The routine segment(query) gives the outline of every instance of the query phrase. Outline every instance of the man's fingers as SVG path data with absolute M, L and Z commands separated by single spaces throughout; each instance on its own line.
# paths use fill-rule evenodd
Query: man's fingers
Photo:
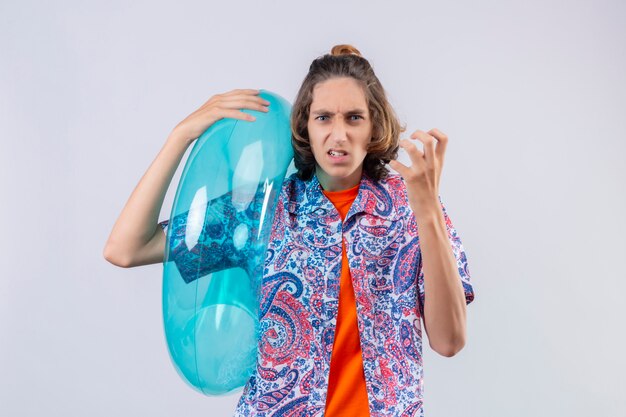
M 240 102 L 248 102 L 262 105 L 267 106 L 270 102 L 258 96 L 242 95 L 237 96 L 225 97 L 220 100 L 220 103 L 227 104 L 225 103 Z
M 260 90 L 256 89 L 235 89 L 221 95 L 224 96 L 229 96 L 241 94 L 250 94 L 255 95 L 260 93 Z
M 416 130 L 411 136 L 411 138 L 420 140 L 423 144 L 425 158 L 426 164 L 432 166 L 435 158 L 435 144 L 437 140 L 431 135 L 420 130 Z
M 248 109 L 262 111 L 266 112 L 269 111 L 268 105 L 256 100 L 244 99 L 235 99 L 233 100 L 225 101 L 221 102 L 219 107 L 223 108 L 236 109 Z
M 260 103 L 268 104 L 269 102 L 257 94 L 241 93 L 240 94 L 236 94 L 224 96 L 221 97 L 221 101 L 224 102 L 236 100 L 250 100 L 257 101 Z
M 238 119 L 248 121 L 253 121 L 257 119 L 254 116 L 236 109 L 231 109 L 221 108 L 216 111 L 216 115 L 218 119 L 227 118 Z
M 411 141 L 407 139 L 402 139 L 398 144 L 406 151 L 410 158 L 412 163 L 421 167 L 425 164 L 423 152 L 419 150 L 415 144 Z
M 444 133 L 437 129 L 433 127 L 428 133 L 437 139 L 436 155 L 443 165 L 443 161 L 448 141 L 448 137 Z
M 389 165 L 390 167 L 396 171 L 403 177 L 405 177 L 408 173 L 410 169 L 408 167 L 397 160 L 390 160 Z

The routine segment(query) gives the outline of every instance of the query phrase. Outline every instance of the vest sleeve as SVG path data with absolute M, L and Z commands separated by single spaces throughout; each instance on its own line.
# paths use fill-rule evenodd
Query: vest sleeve
M 158 223 L 158 225 L 163 231 L 163 233 L 167 235 L 167 231 L 169 222 L 169 218 Z

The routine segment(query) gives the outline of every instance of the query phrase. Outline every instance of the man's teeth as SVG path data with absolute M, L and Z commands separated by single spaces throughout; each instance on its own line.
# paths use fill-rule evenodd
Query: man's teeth
M 332 150 L 328 153 L 332 156 L 342 156 L 347 154 L 343 152 L 339 152 L 333 151 Z

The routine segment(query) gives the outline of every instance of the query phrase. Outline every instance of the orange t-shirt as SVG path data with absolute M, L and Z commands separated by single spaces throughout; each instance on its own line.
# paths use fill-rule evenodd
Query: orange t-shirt
M 329 380 L 325 411 L 325 417 L 349 416 L 354 417 L 369 416 L 369 409 L 357 320 L 356 301 L 346 254 L 346 250 L 342 241 L 342 267 L 341 271 L 339 299 L 335 338 L 331 358 Z M 335 205 L 343 221 L 358 193 L 359 185 L 349 189 L 335 192 L 323 190 L 327 198 Z

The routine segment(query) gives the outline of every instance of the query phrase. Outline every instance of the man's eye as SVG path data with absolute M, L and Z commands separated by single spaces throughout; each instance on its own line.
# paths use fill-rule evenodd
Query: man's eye
M 355 119 L 351 119 L 353 120 L 362 119 L 362 116 L 358 115 L 352 115 L 349 117 L 353 118 L 357 118 Z
M 322 116 L 319 116 L 315 119 L 320 120 L 327 120 L 325 119 L 321 119 L 324 118 L 328 118 L 328 116 L 324 115 L 320 115 Z

